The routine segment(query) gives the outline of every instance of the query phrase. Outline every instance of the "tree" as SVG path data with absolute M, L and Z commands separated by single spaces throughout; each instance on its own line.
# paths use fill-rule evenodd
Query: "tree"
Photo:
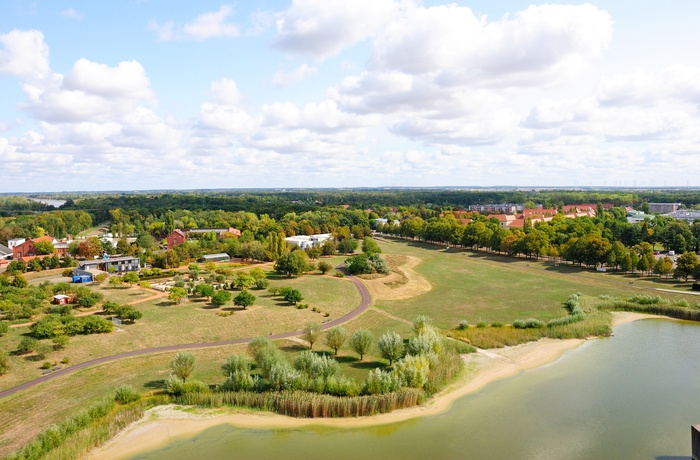
M 321 332 L 321 325 L 317 322 L 313 321 L 307 323 L 304 327 L 301 337 L 309 343 L 309 347 L 311 351 L 313 344 L 319 339 Z
M 348 332 L 341 326 L 338 326 L 331 329 L 326 332 L 326 342 L 327 346 L 333 349 L 336 356 L 339 350 L 344 344 L 347 340 L 349 336 Z
M 297 250 L 292 252 L 283 254 L 277 261 L 274 267 L 276 272 L 287 275 L 289 277 L 298 276 L 302 275 L 307 268 L 308 264 L 308 255 L 303 251 Z
M 245 310 L 248 306 L 252 306 L 256 300 L 256 296 L 248 292 L 247 290 L 242 290 L 233 300 L 234 305 L 243 307 Z
M 156 239 L 148 233 L 140 234 L 136 241 L 137 246 L 145 250 L 150 250 L 156 247 L 157 243 Z
M 658 259 L 654 265 L 653 269 L 654 273 L 661 275 L 659 276 L 664 276 L 670 274 L 673 270 L 673 260 L 668 257 L 663 257 Z
M 127 283 L 131 286 L 134 284 L 138 283 L 140 279 L 138 274 L 135 272 L 128 272 L 123 275 L 123 281 Z
M 403 340 L 399 334 L 394 331 L 386 331 L 380 338 L 378 342 L 378 347 L 383 358 L 390 360 L 388 364 L 392 367 L 393 361 L 400 359 L 404 352 L 404 347 Z
M 283 294 L 283 298 L 288 302 L 295 304 L 295 305 L 302 300 L 303 300 L 303 297 L 301 293 L 298 289 L 297 289 L 292 288 L 285 290 Z
M 692 275 L 696 267 L 700 265 L 700 261 L 697 256 L 694 252 L 686 252 L 679 256 L 676 262 L 676 269 L 674 273 L 674 277 L 678 278 L 682 278 L 687 282 L 688 277 Z
M 20 274 L 16 273 L 13 280 L 12 279 L 11 286 L 21 288 L 25 288 L 29 285 L 25 277 Z
M 0 376 L 6 374 L 9 370 L 10 366 L 9 363 L 9 359 L 7 355 L 3 352 L 0 352 Z
M 358 241 L 348 238 L 338 241 L 337 248 L 338 251 L 344 254 L 348 254 L 352 253 L 357 249 L 358 245 Z
M 250 270 L 250 276 L 255 280 L 264 279 L 268 278 L 265 272 L 262 268 L 258 267 L 254 268 Z
M 224 290 L 220 290 L 215 292 L 211 299 L 211 303 L 216 306 L 220 307 L 224 305 L 232 299 L 232 294 L 228 291 Z
M 352 334 L 350 341 L 350 345 L 353 350 L 360 355 L 360 360 L 362 360 L 364 355 L 369 352 L 373 342 L 373 337 L 371 333 L 367 330 L 362 329 L 358 329 Z
M 171 363 L 170 367 L 174 375 L 182 380 L 184 383 L 194 370 L 196 358 L 192 353 L 188 352 L 179 352 L 174 358 Z
M 213 286 L 208 284 L 200 284 L 195 287 L 194 292 L 201 296 L 206 298 L 209 299 L 213 296 L 215 291 Z
M 110 277 L 109 284 L 116 288 L 116 287 L 121 285 L 123 283 L 123 279 L 121 276 L 117 276 L 115 275 Z
M 183 299 L 187 296 L 187 292 L 184 288 L 176 287 L 172 287 L 169 292 L 168 299 L 177 303 L 178 304 L 180 304 Z
M 318 270 L 323 274 L 325 274 L 329 272 L 333 268 L 331 264 L 325 261 L 321 261 L 318 265 Z
M 36 254 L 39 255 L 45 255 L 52 254 L 55 252 L 55 248 L 51 241 L 39 241 L 35 243 Z
M 370 237 L 364 237 L 362 244 L 362 252 L 370 255 L 380 253 L 382 252 L 380 247 L 374 239 Z

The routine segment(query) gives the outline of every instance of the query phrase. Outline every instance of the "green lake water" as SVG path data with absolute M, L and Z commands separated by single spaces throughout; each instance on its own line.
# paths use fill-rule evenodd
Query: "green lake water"
M 388 425 L 355 429 L 317 428 L 261 430 L 241 429 L 226 425 L 216 426 L 189 438 L 178 440 L 156 451 L 141 454 L 131 459 L 301 459 L 305 460 L 438 459 L 642 459 L 673 460 L 690 459 L 690 425 L 700 422 L 700 325 L 664 320 L 644 320 L 616 327 L 612 338 L 592 340 L 566 353 L 556 362 L 492 384 L 477 393 L 461 398 L 444 414 Z

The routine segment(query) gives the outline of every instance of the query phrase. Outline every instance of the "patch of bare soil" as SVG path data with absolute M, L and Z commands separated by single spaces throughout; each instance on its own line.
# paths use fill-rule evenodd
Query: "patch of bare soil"
M 388 275 L 373 275 L 363 279 L 375 298 L 379 300 L 399 300 L 414 297 L 428 292 L 432 287 L 429 281 L 412 269 L 421 262 L 421 259 L 415 257 L 403 255 L 390 254 L 383 255 L 392 272 Z

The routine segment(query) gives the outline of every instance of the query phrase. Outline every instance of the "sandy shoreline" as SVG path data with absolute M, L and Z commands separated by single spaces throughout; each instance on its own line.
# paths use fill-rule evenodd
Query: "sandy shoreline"
M 179 438 L 189 437 L 208 428 L 223 424 L 244 428 L 297 428 L 306 426 L 361 427 L 393 423 L 429 415 L 439 414 L 447 411 L 456 399 L 478 390 L 495 381 L 515 375 L 525 370 L 539 367 L 557 360 L 565 351 L 576 347 L 586 341 L 581 339 L 560 340 L 544 339 L 539 341 L 501 349 L 485 350 L 467 356 L 465 360 L 469 370 L 466 377 L 435 396 L 425 405 L 374 416 L 336 419 L 301 419 L 265 412 L 237 411 L 233 409 L 195 410 L 182 411 L 175 406 L 161 406 L 149 410 L 143 419 L 131 425 L 102 447 L 89 453 L 85 459 L 121 459 L 163 446 Z M 659 316 L 627 312 L 614 312 L 613 326 L 648 318 L 659 318 Z

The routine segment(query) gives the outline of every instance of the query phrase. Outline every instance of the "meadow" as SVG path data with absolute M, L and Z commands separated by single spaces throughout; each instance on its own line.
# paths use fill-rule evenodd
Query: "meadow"
M 452 331 L 462 319 L 475 326 L 478 322 L 510 324 L 515 319 L 533 317 L 544 321 L 568 315 L 562 304 L 571 293 L 581 293 L 582 307 L 589 312 L 603 295 L 624 299 L 636 294 L 654 294 L 670 300 L 685 298 L 692 303 L 700 299 L 687 293 L 656 291 L 662 289 L 686 291 L 686 284 L 635 275 L 602 273 L 540 260 L 520 259 L 398 240 L 380 243 L 384 253 L 409 256 L 420 260 L 413 270 L 429 282 L 431 289 L 414 297 L 398 300 L 374 298 L 372 307 L 344 326 L 350 333 L 360 328 L 369 329 L 377 340 L 384 331 L 394 330 L 406 339 L 414 334 L 411 323 L 418 314 L 428 314 L 439 328 Z M 230 306 L 215 309 L 203 299 L 191 297 L 189 302 L 177 305 L 163 297 L 135 304 L 144 316 L 134 324 L 123 326 L 124 332 L 73 337 L 67 349 L 53 352 L 46 359 L 52 361 L 68 356 L 73 363 L 130 350 L 167 345 L 225 340 L 298 330 L 307 322 L 337 318 L 357 307 L 361 296 L 349 280 L 326 275 L 310 274 L 299 278 L 271 277 L 271 286 L 290 286 L 300 289 L 304 296 L 303 302 L 319 310 L 299 309 L 264 290 L 250 291 L 259 298 L 247 311 Z M 21 446 L 47 427 L 77 413 L 109 396 L 119 384 L 128 384 L 142 392 L 157 390 L 170 372 L 168 366 L 175 353 L 161 353 L 125 359 L 86 369 L 45 383 L 3 399 L 0 408 L 0 452 L 9 452 Z M 470 327 L 467 334 L 455 336 L 482 346 L 505 346 L 542 337 L 542 330 L 519 330 L 501 327 Z M 245 345 L 196 350 L 197 366 L 192 378 L 212 383 L 223 382 L 220 366 L 231 353 L 245 353 Z M 337 356 L 343 374 L 361 381 L 371 369 L 388 365 L 380 356 L 375 346 L 362 362 L 346 345 Z M 40 376 L 40 363 L 18 356 L 11 356 L 12 371 L 0 379 L 0 390 Z M 150 298 L 154 293 L 137 287 L 116 289 L 105 285 L 94 287 L 108 298 L 126 303 Z M 1 349 L 14 350 L 28 328 L 14 328 L 0 340 Z M 307 347 L 303 341 L 293 339 L 280 341 L 278 345 L 291 359 Z M 596 327 L 609 327 L 610 313 L 600 312 L 587 319 Z M 575 324 L 563 329 L 561 337 L 575 336 L 581 329 Z M 330 353 L 322 338 L 313 350 Z M 218 316 L 219 311 L 233 311 L 229 317 Z

